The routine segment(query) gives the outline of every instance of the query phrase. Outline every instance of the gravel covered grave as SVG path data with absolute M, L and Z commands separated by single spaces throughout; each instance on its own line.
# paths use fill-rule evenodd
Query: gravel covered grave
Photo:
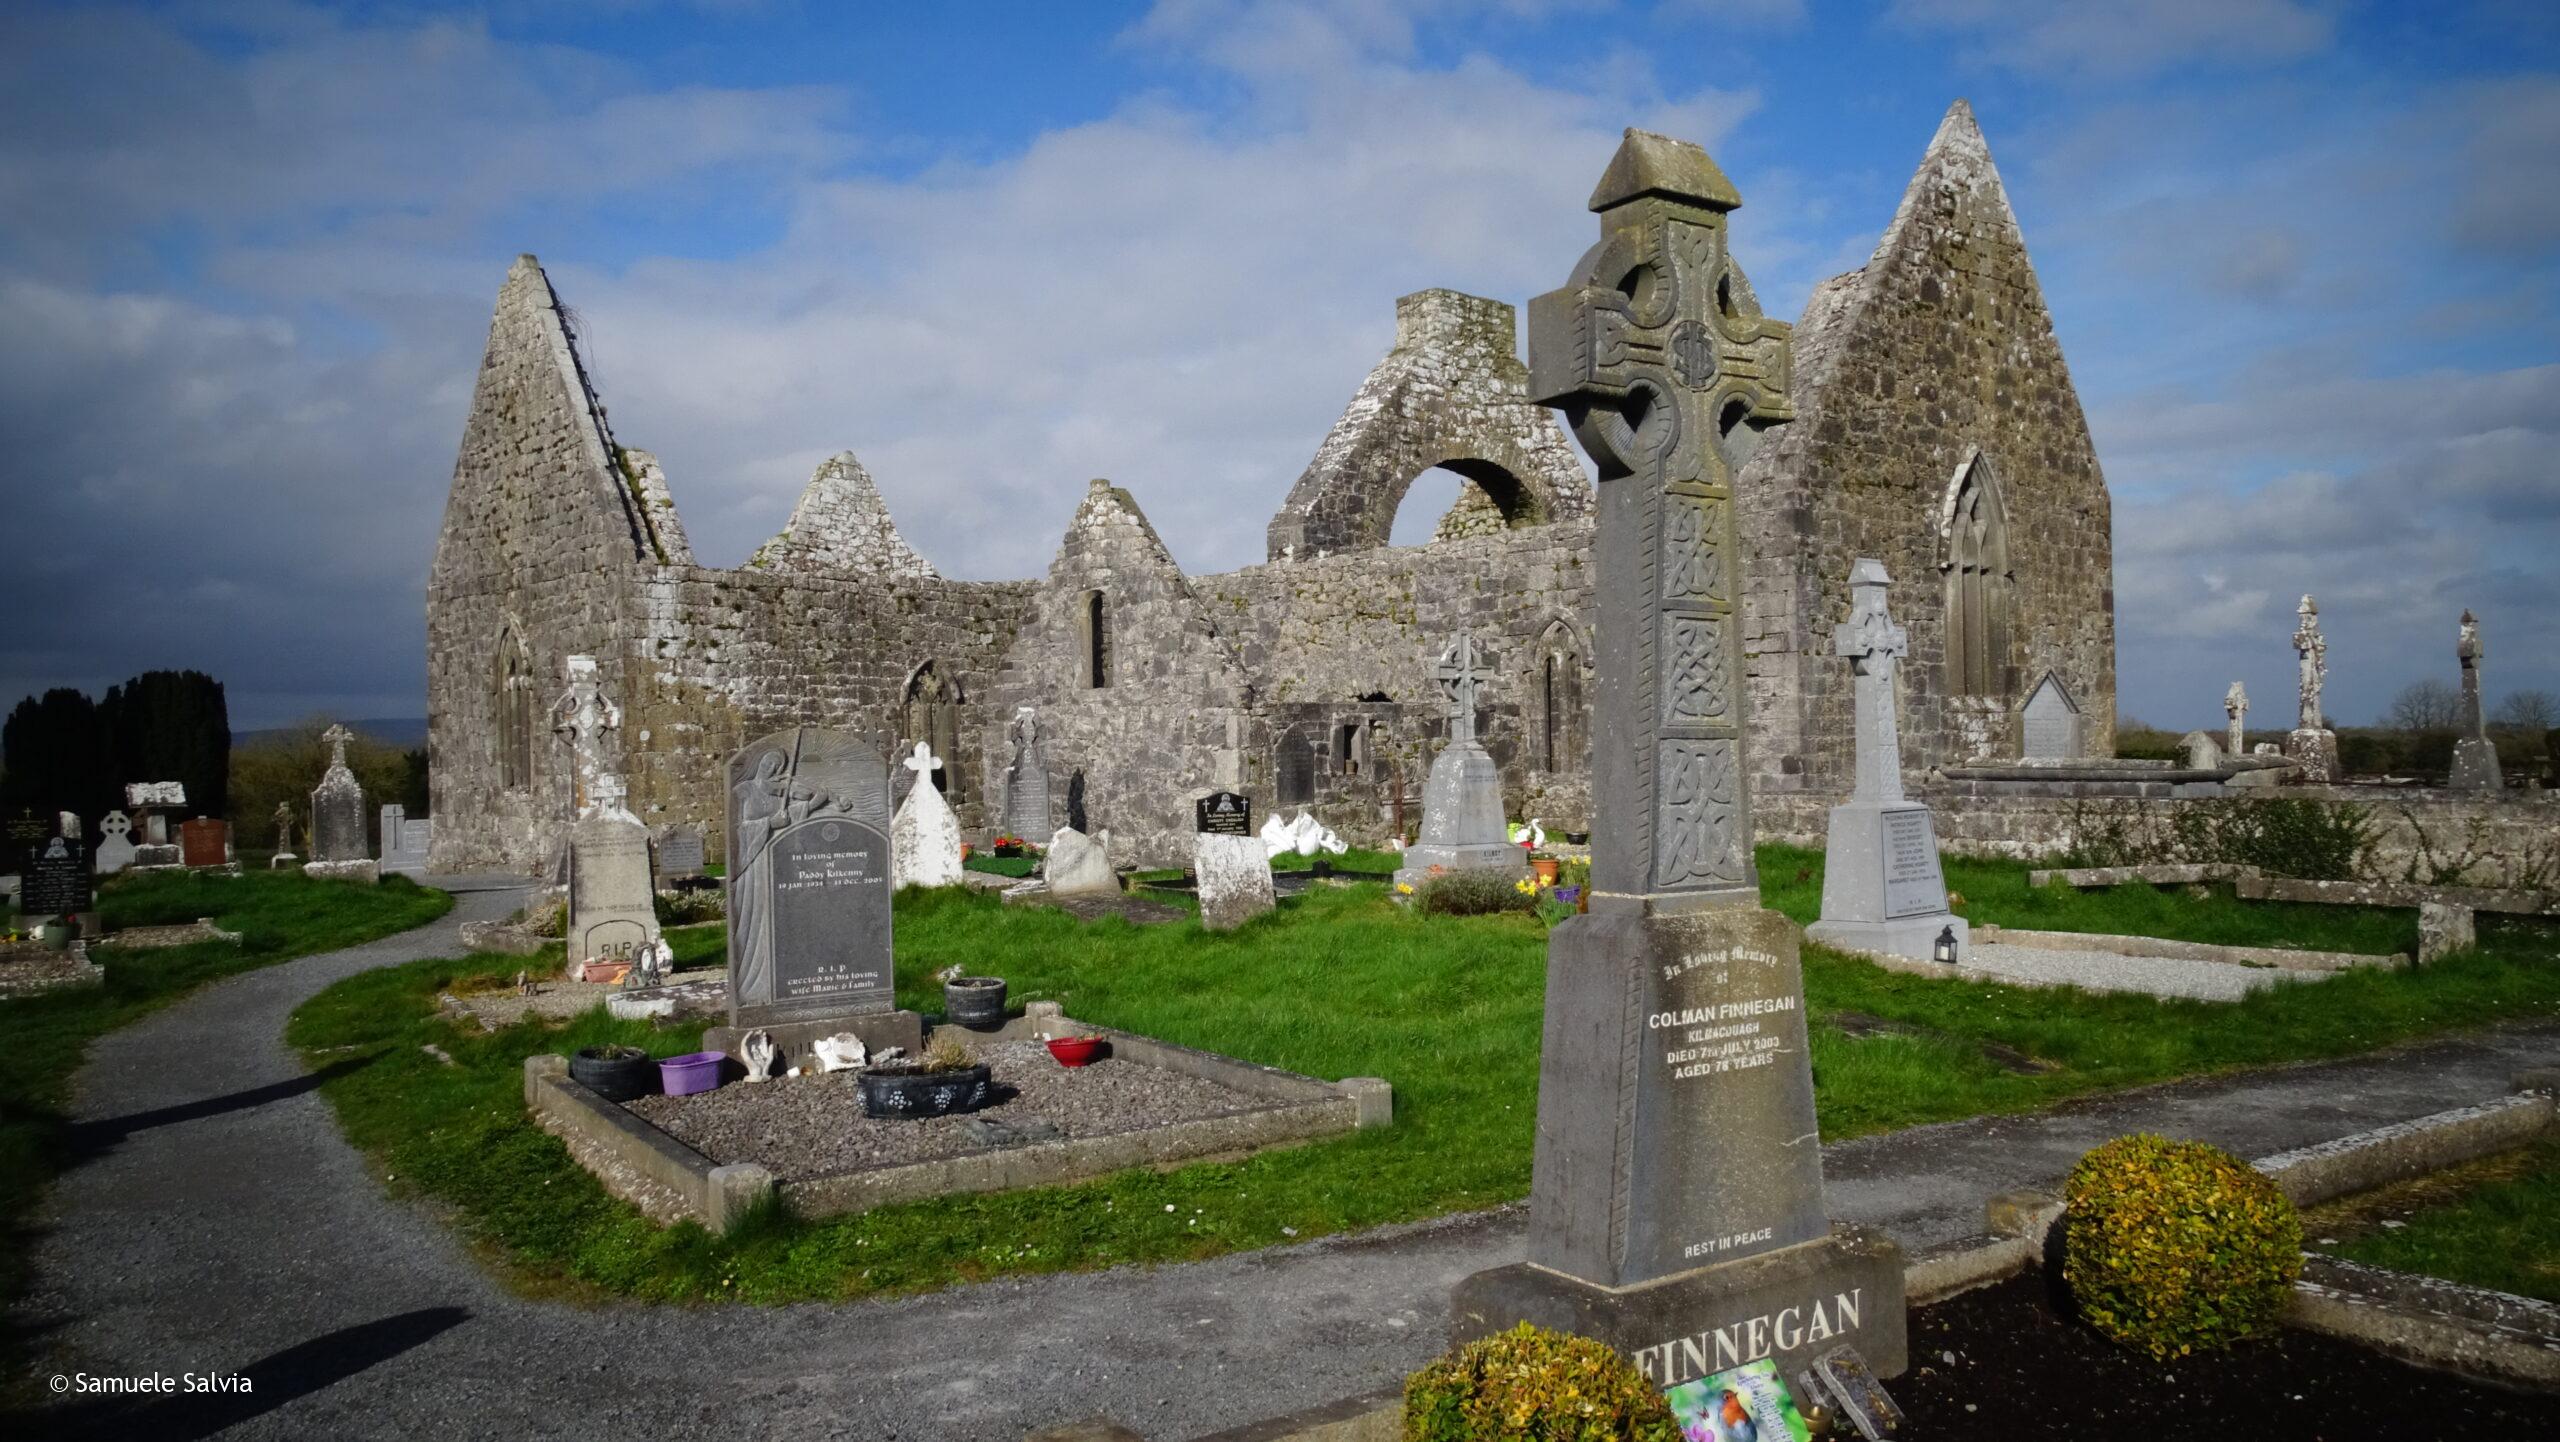
M 627 1104 L 631 1111 L 720 1164 L 759 1162 L 785 1183 L 1035 1143 L 1130 1132 L 1268 1107 L 1271 1101 L 1205 1079 L 1107 1056 L 1082 1068 L 1064 1068 L 1035 1040 L 980 1043 L 973 1048 L 990 1067 L 998 1101 L 972 1115 L 876 1121 L 865 1116 L 854 1071 L 749 1084 L 736 1080 L 711 1092 L 683 1097 L 652 1095 Z

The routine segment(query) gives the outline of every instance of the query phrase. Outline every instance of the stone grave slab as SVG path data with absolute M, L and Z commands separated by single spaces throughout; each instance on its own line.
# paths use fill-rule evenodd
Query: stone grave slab
M 2083 746 L 2080 709 L 2058 677 L 2048 674 L 2033 692 L 2022 709 L 2022 754 L 2028 760 L 2068 760 L 2083 755 Z
M 1061 828 L 1051 836 L 1043 865 L 1043 877 L 1050 895 L 1061 896 L 1115 894 L 1122 890 L 1108 854 L 1108 830 L 1089 837 L 1073 828 Z
M 403 805 L 391 804 L 379 808 L 380 869 L 386 873 L 424 875 L 432 842 L 432 821 L 426 818 L 409 818 Z
M 596 814 L 572 825 L 569 838 L 570 874 L 569 916 L 564 956 L 571 973 L 588 961 L 626 962 L 635 960 L 642 949 L 657 942 L 660 932 L 655 910 L 650 840 L 647 828 L 636 822 Z
M 658 842 L 658 871 L 663 880 L 689 879 L 703 875 L 705 868 L 705 848 L 703 828 L 697 825 L 685 824 L 667 828 L 660 834 Z

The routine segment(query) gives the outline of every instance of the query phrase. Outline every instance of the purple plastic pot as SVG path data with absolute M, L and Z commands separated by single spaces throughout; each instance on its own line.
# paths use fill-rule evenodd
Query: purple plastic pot
M 726 1058 L 724 1053 L 714 1051 L 691 1054 L 664 1059 L 659 1063 L 664 1093 L 670 1096 L 690 1095 L 713 1090 L 720 1085 L 722 1066 Z

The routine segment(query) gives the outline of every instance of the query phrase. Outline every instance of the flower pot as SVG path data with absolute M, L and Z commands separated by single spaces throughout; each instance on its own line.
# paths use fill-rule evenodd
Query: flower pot
M 1556 883 L 1560 875 L 1560 860 L 1552 857 L 1532 857 L 1530 866 L 1541 883 L 1551 886 Z
M 989 1031 L 1000 1029 L 1006 1021 L 1007 982 L 1003 979 L 992 977 L 961 977 L 945 983 L 945 1017 L 948 1022 L 974 1030 Z
M 1097 1058 L 1103 1046 L 1102 1038 L 1084 1036 L 1080 1037 L 1061 1037 L 1049 1039 L 1046 1044 L 1048 1051 L 1062 1066 L 1073 1068 L 1084 1067 Z
M 1589 844 L 1590 833 L 1585 831 L 1564 832 L 1564 838 L 1569 845 L 1582 846 Z
M 990 1067 L 982 1063 L 970 1067 L 937 1073 L 925 1072 L 920 1066 L 898 1065 L 871 1068 L 862 1073 L 859 1083 L 866 1115 L 875 1119 L 920 1118 L 958 1114 L 978 1110 L 992 1098 Z
M 1000 858 L 1019 858 L 1023 853 L 1023 847 L 1016 845 L 1005 845 L 999 844 L 993 848 L 993 854 Z
M 716 1089 L 721 1083 L 721 1071 L 726 1058 L 723 1052 L 708 1051 L 668 1058 L 658 1063 L 665 1093 L 670 1096 L 692 1095 Z
M 75 933 L 75 928 L 60 921 L 50 921 L 37 928 L 36 938 L 45 949 L 53 951 L 67 951 Z
M 609 1045 L 583 1048 L 569 1060 L 569 1077 L 608 1101 L 625 1102 L 654 1092 L 660 1079 L 658 1068 L 640 1048 L 627 1046 Z

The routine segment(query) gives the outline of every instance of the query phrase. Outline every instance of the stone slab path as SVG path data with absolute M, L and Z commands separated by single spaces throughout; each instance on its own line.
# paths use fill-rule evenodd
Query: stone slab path
M 1018 1439 L 1032 1427 L 1108 1414 L 1157 1439 L 1186 1438 L 1385 1386 L 1442 1348 L 1449 1286 L 1466 1273 L 1517 1258 L 1525 1220 L 1517 1207 L 1182 1266 L 1001 1281 L 891 1302 L 778 1308 L 577 1307 L 512 1295 L 424 1210 L 392 1199 L 367 1171 L 280 1036 L 291 1008 L 330 983 L 367 968 L 461 950 L 456 924 L 503 915 L 518 903 L 512 891 L 482 888 L 431 929 L 230 979 L 98 1043 L 78 1080 L 74 1111 L 87 1155 L 56 1187 L 44 1218 L 30 1315 L 63 1363 L 95 1375 L 247 1373 L 251 1392 L 66 1404 L 35 1419 L 37 1436 L 571 1438 Z M 2186 1082 L 2075 1103 L 2042 1114 L 1931 1126 L 1826 1148 L 1833 1215 L 1882 1226 L 1914 1248 L 1977 1231 L 1990 1192 L 2056 1181 L 2086 1147 L 2130 1129 L 2203 1137 L 2254 1157 L 2501 1095 L 2514 1071 L 2560 1060 L 2560 1021 L 2451 1039 L 2346 1062 Z

